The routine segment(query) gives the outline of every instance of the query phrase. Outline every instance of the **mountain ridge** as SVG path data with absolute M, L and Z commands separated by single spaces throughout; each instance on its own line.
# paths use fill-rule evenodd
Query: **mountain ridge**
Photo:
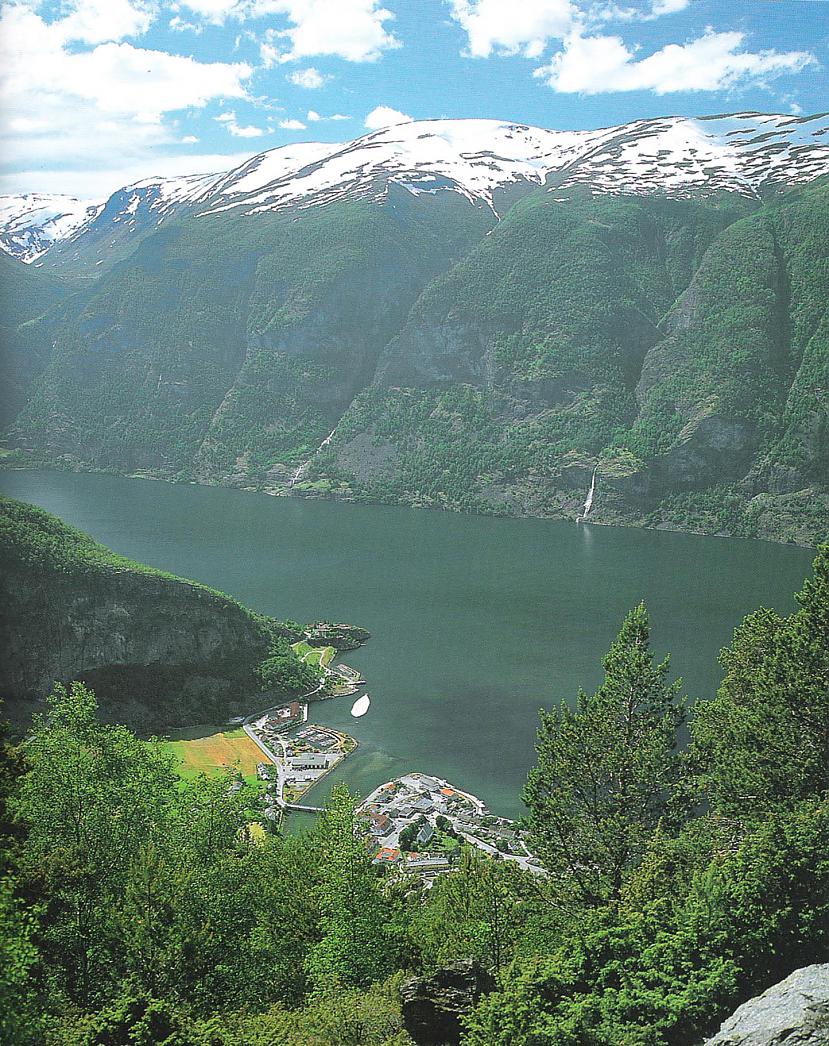
M 829 172 L 829 115 L 799 116 L 748 112 L 714 116 L 654 118 L 594 130 L 562 131 L 497 120 L 425 120 L 408 122 L 377 130 L 346 143 L 298 143 L 264 151 L 226 172 L 165 178 L 149 177 L 116 190 L 105 201 L 92 204 L 69 197 L 47 197 L 52 209 L 34 207 L 29 197 L 0 197 L 0 248 L 24 261 L 67 266 L 76 265 L 88 239 L 98 246 L 93 264 L 106 264 L 105 237 L 121 224 L 129 235 L 154 228 L 168 217 L 191 210 L 196 216 L 238 210 L 245 214 L 324 205 L 342 199 L 377 198 L 394 184 L 415 195 L 451 190 L 492 209 L 498 218 L 519 194 L 544 186 L 556 191 L 581 186 L 594 193 L 690 195 L 732 190 L 759 199 L 770 186 L 802 184 Z M 68 214 L 54 215 L 63 206 Z

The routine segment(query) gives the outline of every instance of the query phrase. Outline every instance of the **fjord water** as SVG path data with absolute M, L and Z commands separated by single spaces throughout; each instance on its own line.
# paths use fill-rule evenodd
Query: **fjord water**
M 788 613 L 811 561 L 809 550 L 767 543 L 530 519 L 517 520 L 300 499 L 101 475 L 17 471 L 0 473 L 1 492 L 42 506 L 124 555 L 222 589 L 260 612 L 298 620 L 329 619 L 368 627 L 374 638 L 344 659 L 365 673 L 372 702 L 367 716 L 351 718 L 352 698 L 312 705 L 312 719 L 350 731 L 361 742 L 357 753 L 308 798 L 323 799 L 333 780 L 343 780 L 362 794 L 401 772 L 416 770 L 437 774 L 481 796 L 498 814 L 520 815 L 520 790 L 532 759 L 538 709 L 596 686 L 601 678 L 600 661 L 627 610 L 644 598 L 651 614 L 655 650 L 673 653 L 672 666 L 694 698 L 712 695 L 721 676 L 716 655 L 744 614 L 762 604 Z

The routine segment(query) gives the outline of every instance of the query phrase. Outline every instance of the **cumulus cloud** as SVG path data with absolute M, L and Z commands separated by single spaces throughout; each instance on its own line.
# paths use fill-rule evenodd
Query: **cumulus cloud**
M 414 122 L 412 117 L 390 107 L 381 105 L 372 110 L 366 117 L 364 124 L 365 128 L 369 130 L 375 130 L 403 123 Z
M 352 119 L 348 115 L 336 113 L 328 116 L 323 116 L 315 110 L 309 110 L 306 115 L 306 119 L 308 123 L 319 122 L 342 121 Z
M 304 69 L 295 71 L 289 74 L 287 78 L 290 82 L 297 86 L 307 89 L 313 90 L 322 88 L 333 77 L 320 73 L 315 67 L 311 67 Z
M 535 74 L 558 92 L 591 94 L 649 89 L 659 95 L 680 91 L 709 91 L 726 89 L 749 82 L 762 82 L 787 73 L 796 73 L 815 61 L 807 52 L 743 51 L 744 34 L 737 32 L 709 32 L 684 45 L 670 44 L 643 58 L 637 58 L 618 36 L 583 36 L 577 32 L 568 37 L 562 50 L 555 54 L 549 64 L 536 69 Z
M 467 53 L 474 57 L 488 57 L 494 53 L 510 55 L 521 53 L 532 58 L 539 58 L 550 40 L 563 38 L 573 27 L 577 12 L 570 0 L 451 0 L 451 16 L 467 33 Z
M 369 62 L 377 60 L 383 52 L 401 46 L 399 41 L 384 24 L 393 20 L 393 13 L 379 5 L 379 0 L 252 0 L 251 12 L 255 15 L 279 14 L 286 16 L 290 26 L 282 31 L 269 30 L 267 46 L 274 48 L 274 58 L 281 62 L 300 60 L 322 55 L 337 56 L 351 62 Z M 277 40 L 281 46 L 275 46 Z
M 170 115 L 182 110 L 203 108 L 215 99 L 247 98 L 246 82 L 254 70 L 245 63 L 201 62 L 193 58 L 140 47 L 125 39 L 145 31 L 154 9 L 142 0 L 71 0 L 64 16 L 48 22 L 30 6 L 21 3 L 6 6 L 0 15 L 0 146 L 5 164 L 48 166 L 50 161 L 90 167 L 108 163 L 114 154 L 126 162 L 157 147 L 179 143 L 181 134 Z M 29 129 L 21 132 L 20 119 L 29 120 Z
M 297 119 L 286 119 L 280 121 L 278 125 L 281 129 L 288 130 L 302 130 L 306 129 L 306 124 Z
M 141 34 L 148 29 L 155 17 L 155 6 L 145 0 L 73 0 L 64 6 L 65 16 L 60 22 L 60 32 L 64 40 L 95 44 Z
M 584 0 L 520 0 L 449 0 L 452 19 L 466 32 L 466 55 L 473 57 L 521 55 L 538 59 L 550 46 L 559 46 L 548 63 L 535 70 L 535 75 L 558 92 L 591 94 L 647 89 L 659 95 L 679 91 L 714 91 L 754 82 L 763 84 L 779 75 L 797 73 L 816 60 L 804 51 L 745 50 L 745 35 L 739 31 L 715 32 L 712 28 L 691 42 L 669 44 L 642 58 L 636 46 L 628 46 L 621 37 L 597 32 L 598 26 L 612 22 L 650 21 L 687 9 L 691 0 L 646 0 L 627 6 L 613 2 L 591 6 Z
M 235 111 L 229 111 L 219 115 L 214 119 L 223 125 L 230 134 L 235 137 L 246 138 L 260 137 L 266 133 L 263 129 L 253 125 L 239 125 Z

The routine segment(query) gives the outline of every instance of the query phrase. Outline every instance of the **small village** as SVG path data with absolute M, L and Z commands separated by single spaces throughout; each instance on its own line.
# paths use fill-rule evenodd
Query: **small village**
M 451 870 L 463 844 L 472 845 L 496 859 L 510 860 L 526 870 L 543 875 L 540 863 L 527 847 L 517 822 L 492 814 L 480 799 L 435 776 L 412 772 L 378 786 L 357 808 L 358 819 L 365 827 L 374 863 L 416 877 L 429 886 L 436 876 Z M 308 722 L 308 703 L 295 700 L 257 714 L 244 722 L 244 730 L 268 759 L 258 764 L 257 775 L 265 784 L 264 816 L 278 822 L 286 810 L 316 811 L 320 808 L 302 803 L 303 795 L 359 747 L 356 739 L 338 730 Z
M 464 844 L 471 845 L 495 858 L 512 861 L 525 870 L 543 875 L 541 864 L 528 848 L 517 823 L 492 814 L 480 799 L 434 776 L 412 772 L 378 786 L 357 808 L 357 816 L 365 828 L 374 863 L 421 879 L 428 887 L 436 876 L 451 870 Z M 286 810 L 316 811 L 320 808 L 300 802 L 305 794 L 359 747 L 356 739 L 343 732 L 308 722 L 309 706 L 307 699 L 319 695 L 324 688 L 332 696 L 357 692 L 360 675 L 346 666 L 332 664 L 337 652 L 335 646 L 312 646 L 309 640 L 324 640 L 330 637 L 306 634 L 306 638 L 292 645 L 296 655 L 323 670 L 319 690 L 295 700 L 277 705 L 242 720 L 243 729 L 268 760 L 258 763 L 257 775 L 265 784 L 265 817 L 278 822 Z M 367 694 L 351 710 L 355 716 L 363 715 L 369 703 Z
M 540 863 L 528 849 L 515 822 L 492 814 L 480 799 L 451 785 L 445 780 L 419 773 L 410 773 L 377 787 L 358 807 L 358 813 L 368 828 L 376 864 L 394 867 L 407 874 L 416 874 L 427 882 L 451 869 L 463 843 L 471 844 L 494 858 L 514 861 L 525 870 L 541 873 Z
M 272 819 L 278 819 L 283 808 L 302 808 L 299 801 L 310 788 L 345 759 L 357 746 L 357 741 L 349 735 L 332 729 L 307 722 L 308 706 L 305 702 L 294 701 L 288 704 L 269 709 L 244 725 L 245 731 L 270 761 L 258 763 L 257 776 L 266 783 L 266 800 L 265 815 Z

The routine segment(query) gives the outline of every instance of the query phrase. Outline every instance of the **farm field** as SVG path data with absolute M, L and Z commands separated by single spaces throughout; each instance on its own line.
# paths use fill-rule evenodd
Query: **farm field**
M 161 743 L 174 757 L 179 775 L 186 780 L 195 778 L 201 773 L 211 774 L 226 768 L 237 767 L 245 780 L 251 782 L 256 780 L 257 763 L 269 761 L 242 729 L 218 730 L 214 733 L 192 738 L 180 737 L 165 740 Z

